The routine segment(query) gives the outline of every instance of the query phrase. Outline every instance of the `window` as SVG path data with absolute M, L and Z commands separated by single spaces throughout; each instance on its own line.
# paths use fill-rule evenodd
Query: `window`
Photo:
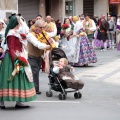
M 65 3 L 65 12 L 66 16 L 73 16 L 73 0 L 66 0 Z

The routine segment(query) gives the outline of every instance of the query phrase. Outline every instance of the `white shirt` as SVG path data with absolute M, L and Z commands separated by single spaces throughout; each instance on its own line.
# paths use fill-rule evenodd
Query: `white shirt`
M 92 19 L 92 27 L 89 28 L 89 30 L 94 31 L 96 30 L 96 25 L 94 21 Z M 87 26 L 89 24 L 87 20 L 86 23 Z
M 44 49 L 46 46 L 46 44 L 39 41 L 37 39 L 32 33 L 28 33 L 26 37 L 28 38 L 26 39 L 36 47 L 40 49 Z

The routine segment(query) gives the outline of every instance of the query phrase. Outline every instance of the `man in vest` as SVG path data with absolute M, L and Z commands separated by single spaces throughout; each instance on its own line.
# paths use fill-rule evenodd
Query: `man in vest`
M 31 32 L 27 34 L 28 44 L 28 60 L 30 64 L 32 70 L 34 83 L 35 84 L 36 94 L 41 94 L 41 92 L 39 90 L 39 74 L 41 63 L 41 58 L 40 53 L 41 49 L 44 49 L 42 50 L 47 49 L 45 50 L 50 49 L 50 45 L 48 45 L 42 42 L 39 42 L 41 41 L 37 39 L 37 35 L 42 32 L 42 31 L 44 27 L 44 21 L 40 20 L 37 20 L 34 25 L 34 30 L 36 34 L 33 34 L 31 30 Z
M 96 26 L 95 22 L 91 19 L 90 18 L 88 14 L 85 14 L 85 18 L 83 22 L 83 28 L 85 31 L 88 37 L 88 38 L 92 44 L 94 33 L 95 29 L 96 31 Z

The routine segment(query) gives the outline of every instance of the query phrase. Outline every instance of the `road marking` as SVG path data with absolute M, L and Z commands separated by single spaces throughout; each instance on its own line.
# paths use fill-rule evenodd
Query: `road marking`
M 33 101 L 31 102 L 40 103 L 70 103 L 75 104 L 79 104 L 80 102 L 68 101 Z

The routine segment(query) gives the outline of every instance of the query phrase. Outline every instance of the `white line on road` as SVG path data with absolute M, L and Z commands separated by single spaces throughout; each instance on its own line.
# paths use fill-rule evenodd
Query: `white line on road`
M 31 101 L 36 103 L 40 102 L 41 103 L 70 103 L 75 104 L 79 104 L 80 102 L 67 101 Z

